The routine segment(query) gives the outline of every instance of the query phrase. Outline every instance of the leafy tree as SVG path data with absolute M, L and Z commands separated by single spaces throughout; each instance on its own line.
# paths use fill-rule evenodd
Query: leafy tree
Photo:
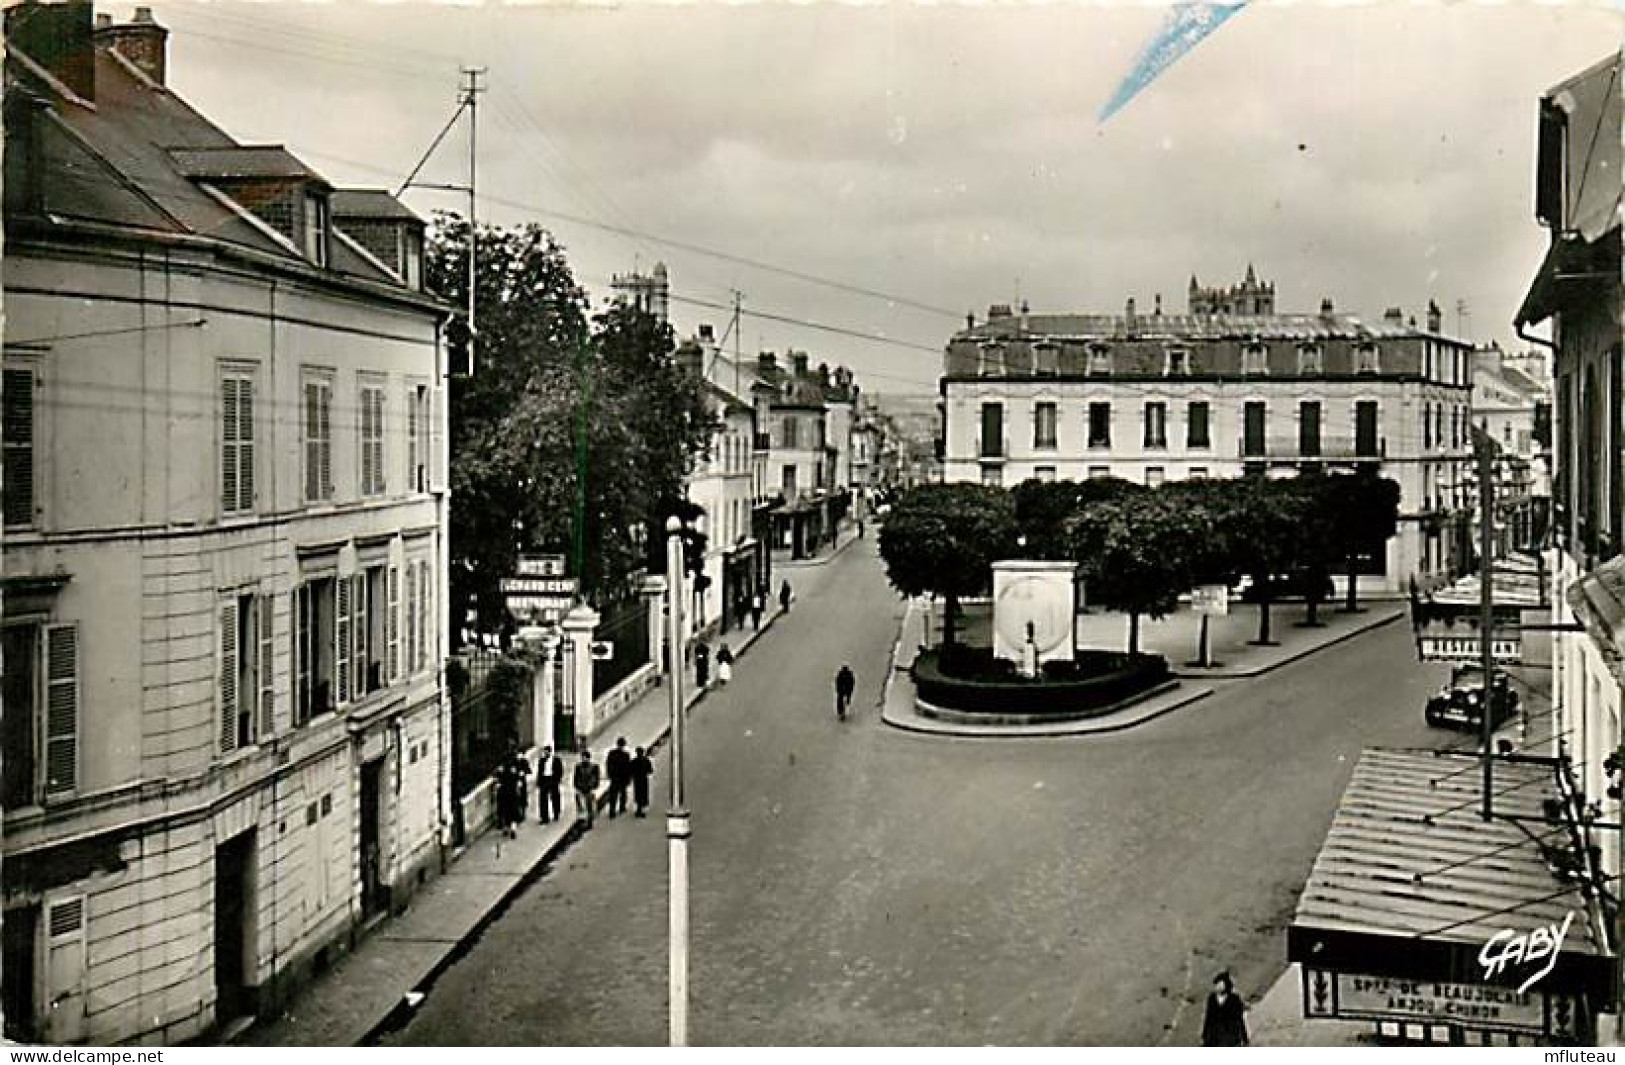
M 1339 559 L 1335 547 L 1337 517 L 1330 503 L 1333 479 L 1317 472 L 1303 474 L 1296 482 L 1284 482 L 1293 485 L 1298 495 L 1299 534 L 1295 543 L 1295 569 L 1302 585 L 1306 604 L 1305 627 L 1320 627 L 1319 609 L 1330 584 L 1332 567 Z
M 1023 539 L 1020 549 L 1023 558 L 1066 560 L 1073 557 L 1067 523 L 1082 510 L 1097 502 L 1122 498 L 1127 495 L 1147 491 L 1143 486 L 1120 478 L 1108 477 L 1077 481 L 1045 482 L 1028 479 L 1011 490 L 1019 534 Z
M 452 634 L 461 635 L 461 610 L 472 600 L 483 620 L 506 615 L 498 582 L 515 571 L 521 551 L 563 552 L 585 591 L 599 599 L 616 596 L 644 558 L 631 530 L 650 522 L 662 499 L 682 496 L 682 480 L 708 436 L 709 425 L 698 386 L 674 367 L 670 329 L 640 312 L 617 307 L 589 324 L 587 294 L 575 281 L 562 248 L 544 228 L 531 224 L 513 229 L 481 225 L 477 233 L 477 363 L 474 375 L 450 382 L 450 525 Z M 425 251 L 429 287 L 457 306 L 466 303 L 468 223 L 457 215 L 438 214 Z M 573 547 L 583 545 L 578 566 Z
M 879 547 L 891 584 L 902 594 L 912 596 L 933 593 L 945 597 L 943 644 L 954 645 L 954 625 L 961 597 L 987 591 L 991 585 L 992 563 L 1014 555 L 1017 530 L 1011 494 L 1002 489 L 967 483 L 925 484 L 908 490 L 895 502 L 880 532 Z
M 1189 560 L 1202 533 L 1202 517 L 1191 508 L 1180 506 L 1174 497 L 1152 492 L 1134 492 L 1094 503 L 1077 512 L 1069 524 L 1073 555 L 1083 572 L 1090 601 L 1130 615 L 1128 653 L 1139 652 L 1139 622 L 1141 614 L 1160 619 L 1176 609 L 1179 595 L 1192 586 Z
M 1357 582 L 1359 556 L 1365 552 L 1385 550 L 1386 541 L 1396 535 L 1401 489 L 1393 479 L 1377 477 L 1373 472 L 1328 476 L 1322 501 L 1326 514 L 1324 529 L 1330 533 L 1329 554 L 1345 562 L 1347 578 L 1345 612 L 1353 613 L 1359 611 Z
M 1272 645 L 1270 607 L 1278 591 L 1278 577 L 1292 572 L 1296 558 L 1303 509 L 1301 489 L 1291 480 L 1277 481 L 1259 477 L 1248 477 L 1233 481 L 1233 504 L 1215 515 L 1225 526 L 1226 541 L 1231 545 L 1236 568 L 1251 578 L 1259 607 L 1260 627 L 1255 644 Z

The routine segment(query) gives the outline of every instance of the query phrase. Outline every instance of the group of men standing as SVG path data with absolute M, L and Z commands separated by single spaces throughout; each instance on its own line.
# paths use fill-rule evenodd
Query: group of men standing
M 622 736 L 606 758 L 602 773 L 588 748 L 581 751 L 571 774 L 577 820 L 589 829 L 595 821 L 597 788 L 606 773 L 610 784 L 606 804 L 612 818 L 626 811 L 628 790 L 632 792 L 635 817 L 645 817 L 649 801 L 649 784 L 655 768 L 643 746 L 627 751 L 626 740 Z M 497 770 L 498 814 L 500 825 L 512 838 L 513 828 L 524 819 L 524 782 L 528 769 L 522 755 L 516 755 Z M 565 768 L 563 758 L 550 747 L 544 747 L 537 761 L 535 775 L 540 822 L 545 824 L 562 816 L 561 794 Z

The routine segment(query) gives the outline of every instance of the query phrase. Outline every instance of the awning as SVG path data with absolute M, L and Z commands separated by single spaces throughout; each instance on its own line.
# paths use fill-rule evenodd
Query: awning
M 1620 556 L 1598 567 L 1573 583 L 1567 592 L 1567 601 L 1575 617 L 1582 625 L 1602 655 L 1617 682 L 1625 686 L 1625 556 Z
M 1361 755 L 1304 890 L 1288 933 L 1289 959 L 1322 974 L 1416 981 L 1448 989 L 1430 1000 L 1424 988 L 1409 999 L 1431 1022 L 1475 1025 L 1437 1002 L 1473 995 L 1502 1000 L 1508 1010 L 1543 1008 L 1533 995 L 1572 1010 L 1583 999 L 1594 1007 L 1612 998 L 1612 963 L 1593 906 L 1576 878 L 1561 879 L 1547 860 L 1574 844 L 1570 826 L 1547 824 L 1543 803 L 1558 793 L 1556 771 L 1545 759 L 1494 760 L 1494 820 L 1480 818 L 1481 762 L 1475 753 L 1369 749 Z M 1532 974 L 1528 966 L 1512 964 L 1488 974 L 1480 956 L 1486 945 L 1564 925 L 1569 925 L 1552 970 L 1522 994 L 1516 989 Z M 1345 994 L 1360 990 L 1357 978 Z
M 1565 234 L 1554 239 L 1515 317 L 1515 324 L 1519 326 L 1537 324 L 1566 307 L 1583 300 L 1596 298 L 1611 286 L 1620 284 L 1621 254 L 1621 231 L 1617 225 L 1594 242 L 1588 242 L 1572 234 Z

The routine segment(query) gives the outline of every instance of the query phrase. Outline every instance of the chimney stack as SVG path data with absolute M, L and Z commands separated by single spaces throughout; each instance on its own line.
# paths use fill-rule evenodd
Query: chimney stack
M 4 31 L 8 49 L 22 53 L 46 70 L 49 74 L 82 100 L 93 103 L 95 96 L 93 5 L 89 0 L 70 0 L 64 3 L 23 2 L 7 8 L 4 14 Z
M 1442 312 L 1434 300 L 1430 299 L 1428 304 L 1426 321 L 1428 331 L 1435 334 L 1440 333 L 1442 325 Z
M 679 346 L 676 353 L 676 358 L 678 366 L 683 372 L 697 379 L 704 379 L 705 350 L 696 342 L 689 341 Z
M 1160 318 L 1162 315 L 1162 297 L 1160 293 L 1156 293 L 1154 299 L 1154 316 Z
M 1402 307 L 1394 306 L 1386 309 L 1384 315 L 1384 321 L 1398 325 L 1403 323 L 1403 316 Z
M 714 329 L 712 325 L 707 323 L 703 323 L 698 326 L 698 339 L 705 343 L 714 343 Z
M 136 7 L 133 21 L 125 24 L 102 23 L 99 18 L 95 34 L 96 46 L 114 51 L 133 64 L 152 81 L 161 86 L 165 84 L 167 65 L 167 29 L 155 21 L 150 6 Z
M 759 372 L 770 375 L 777 370 L 776 359 L 774 353 L 770 352 L 763 352 L 758 355 L 758 368 Z
M 1331 318 L 1335 314 L 1333 300 L 1329 297 L 1324 297 L 1321 303 L 1320 310 L 1320 314 L 1322 318 Z
M 809 357 L 805 352 L 793 352 L 791 356 L 794 376 L 799 379 L 807 377 Z
M 975 326 L 975 321 L 974 312 L 967 312 L 966 317 L 966 330 L 972 330 Z

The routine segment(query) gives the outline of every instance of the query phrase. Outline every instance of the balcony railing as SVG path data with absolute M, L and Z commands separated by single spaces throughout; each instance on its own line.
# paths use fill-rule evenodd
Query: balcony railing
M 1238 456 L 1245 459 L 1317 459 L 1338 461 L 1383 459 L 1386 455 L 1386 437 L 1380 437 L 1368 442 L 1355 437 L 1322 436 L 1318 442 L 1318 448 L 1313 446 L 1316 441 L 1304 441 L 1294 435 L 1286 437 L 1274 437 L 1251 441 L 1244 439 L 1238 442 Z

